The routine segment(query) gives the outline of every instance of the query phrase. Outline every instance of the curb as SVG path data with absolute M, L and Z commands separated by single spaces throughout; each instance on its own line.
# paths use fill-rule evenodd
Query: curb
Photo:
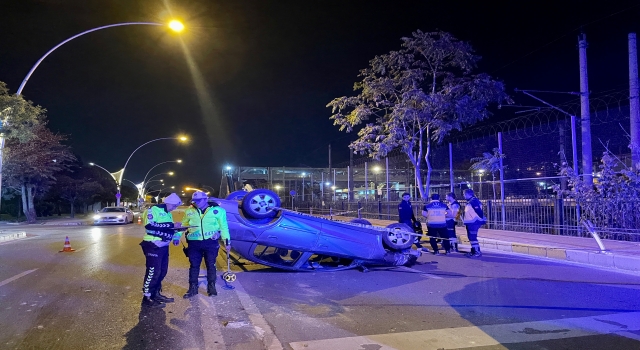
M 518 243 L 482 238 L 478 237 L 480 247 L 488 249 L 522 254 L 559 260 L 563 260 L 602 267 L 610 268 L 628 271 L 640 272 L 640 257 L 625 255 L 616 255 L 606 252 L 548 247 L 530 244 Z M 469 244 L 469 241 L 465 235 L 458 235 L 458 239 L 460 243 Z
M 91 223 L 82 221 L 76 222 L 59 222 L 51 221 L 53 222 L 48 222 L 40 223 L 41 226 L 79 226 L 88 225 Z
M 0 243 L 5 242 L 28 237 L 27 236 L 25 231 L 20 231 L 22 232 L 18 232 L 9 234 L 0 234 Z

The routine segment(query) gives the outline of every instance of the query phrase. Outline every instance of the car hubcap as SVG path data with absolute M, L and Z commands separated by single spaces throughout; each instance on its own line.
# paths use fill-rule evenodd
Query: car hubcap
M 276 202 L 274 198 L 266 194 L 261 194 L 251 199 L 250 206 L 251 210 L 255 211 L 257 213 L 265 213 L 272 210 L 275 206 Z

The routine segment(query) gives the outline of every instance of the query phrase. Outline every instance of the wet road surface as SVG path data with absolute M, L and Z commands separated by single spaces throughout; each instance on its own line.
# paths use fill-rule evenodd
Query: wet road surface
M 487 251 L 481 259 L 469 259 L 460 254 L 445 256 L 423 255 L 412 268 L 372 268 L 367 274 L 356 270 L 337 272 L 282 272 L 239 260 L 233 267 L 238 277 L 233 290 L 225 290 L 218 281 L 219 296 L 210 298 L 202 294 L 188 301 L 180 297 L 186 292 L 188 263 L 180 247 L 171 247 L 169 272 L 163 284 L 164 294 L 175 297 L 177 301 L 160 310 L 140 310 L 144 259 L 139 244 L 143 229 L 137 225 L 95 227 L 21 227 L 29 234 L 28 238 L 0 244 L 0 349 L 7 349 L 414 349 L 640 349 L 640 276 Z M 76 252 L 61 253 L 66 235 Z M 220 255 L 219 267 L 227 267 Z

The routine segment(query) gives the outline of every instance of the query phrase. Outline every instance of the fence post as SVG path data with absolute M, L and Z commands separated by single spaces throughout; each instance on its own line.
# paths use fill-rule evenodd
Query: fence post
M 358 218 L 361 218 L 361 202 L 359 201 L 357 202 L 358 210 Z
M 378 204 L 378 212 L 379 220 L 382 220 L 382 203 L 379 199 Z
M 555 218 L 556 234 L 560 235 L 564 235 L 564 224 L 565 226 L 564 219 L 564 201 L 562 197 L 556 199 L 555 208 Z
M 489 214 L 488 218 L 492 218 L 494 217 L 493 212 L 493 204 L 491 200 L 487 200 L 487 205 Z M 493 223 L 491 219 L 490 219 L 488 224 L 488 228 L 491 229 L 493 228 Z M 486 214 L 485 217 L 487 216 Z

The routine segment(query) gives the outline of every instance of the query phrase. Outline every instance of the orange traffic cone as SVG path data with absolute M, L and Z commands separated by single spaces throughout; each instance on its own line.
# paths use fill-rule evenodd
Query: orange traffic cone
M 60 252 L 72 252 L 76 250 L 74 249 L 72 249 L 70 245 L 69 237 L 67 236 L 66 236 L 64 245 L 63 250 L 59 251 Z
M 140 214 L 138 217 L 137 224 L 139 224 L 139 226 L 142 222 Z

